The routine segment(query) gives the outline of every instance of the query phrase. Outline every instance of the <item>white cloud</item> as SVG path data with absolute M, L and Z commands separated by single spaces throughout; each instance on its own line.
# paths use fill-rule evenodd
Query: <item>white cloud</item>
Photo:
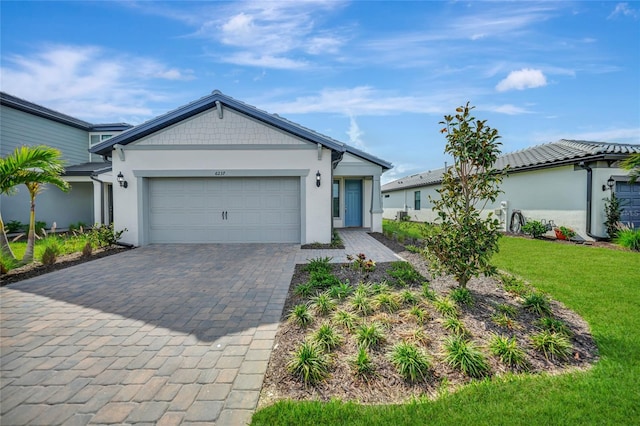
M 349 144 L 357 148 L 362 149 L 366 149 L 365 145 L 362 139 L 364 132 L 360 128 L 355 118 L 352 114 L 350 117 L 350 123 L 349 130 L 346 132 L 349 137 Z
M 503 104 L 505 105 L 491 106 L 483 106 L 482 109 L 491 111 L 508 115 L 514 115 L 527 114 L 532 112 L 524 108 L 518 107 L 511 104 Z
M 502 92 L 512 90 L 522 90 L 530 88 L 542 87 L 547 85 L 546 78 L 541 70 L 524 68 L 520 70 L 510 72 L 508 76 L 497 84 L 496 89 L 497 91 Z
M 633 18 L 638 18 L 640 14 L 637 10 L 630 8 L 628 3 L 624 2 L 622 3 L 618 3 L 612 12 L 608 17 L 609 20 L 619 15 L 626 16 Z
M 544 143 L 554 141 L 561 139 L 578 140 L 606 142 L 624 143 L 635 144 L 640 144 L 640 127 L 630 128 L 615 128 L 569 133 L 559 130 L 554 132 L 540 133 L 534 136 L 537 143 Z
M 276 111 L 280 114 L 337 113 L 349 116 L 395 115 L 405 113 L 443 114 L 454 109 L 460 103 L 459 99 L 466 99 L 470 92 L 464 88 L 458 88 L 459 92 L 451 91 L 432 94 L 428 96 L 400 95 L 391 92 L 378 90 L 368 86 L 359 86 L 351 88 L 326 88 L 315 94 L 297 97 L 293 100 L 273 101 L 274 96 L 269 97 L 262 101 L 256 100 L 251 102 L 268 111 Z
M 336 36 L 347 32 L 336 28 L 325 29 L 318 26 L 319 17 L 342 5 L 342 2 L 326 1 L 286 2 L 270 2 L 254 1 L 237 3 L 207 11 L 200 18 L 194 17 L 188 22 L 198 22 L 198 29 L 194 35 L 219 42 L 232 52 L 216 52 L 215 58 L 220 61 L 239 65 L 281 69 L 292 69 L 296 70 L 307 68 L 310 64 L 304 55 L 337 55 L 345 41 L 344 36 Z
M 147 89 L 147 82 L 154 80 L 183 80 L 193 78 L 192 72 L 168 67 L 152 59 L 117 55 L 94 46 L 50 45 L 30 55 L 15 55 L 4 57 L 5 66 L 0 69 L 3 91 L 73 116 L 89 120 L 133 121 L 151 117 L 154 112 L 146 105 L 150 102 L 164 98 L 163 94 Z

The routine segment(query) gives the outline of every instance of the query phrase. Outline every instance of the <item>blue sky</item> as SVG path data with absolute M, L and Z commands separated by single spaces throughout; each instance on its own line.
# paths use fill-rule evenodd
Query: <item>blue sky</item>
M 504 153 L 563 138 L 640 144 L 640 2 L 462 2 L 419 2 L 327 1 L 286 2 L 134 2 L 56 2 L 2 1 L 0 8 L 0 86 L 3 91 L 94 123 L 122 121 L 137 124 L 209 94 L 214 89 L 364 150 L 393 163 L 396 168 L 383 176 L 385 182 L 405 175 L 442 167 L 447 158 L 443 153 L 445 139 L 439 132 L 442 117 L 469 101 L 476 106 L 475 115 L 500 132 Z

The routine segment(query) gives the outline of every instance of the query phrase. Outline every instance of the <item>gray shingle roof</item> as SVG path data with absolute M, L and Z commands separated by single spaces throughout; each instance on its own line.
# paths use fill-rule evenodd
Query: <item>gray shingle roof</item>
M 567 140 L 563 139 L 555 142 L 539 145 L 510 153 L 500 156 L 496 162 L 496 167 L 502 169 L 508 164 L 513 172 L 539 168 L 550 167 L 566 164 L 573 164 L 583 160 L 612 159 L 620 159 L 634 153 L 640 153 L 640 145 L 585 141 Z M 437 184 L 441 182 L 444 168 L 420 173 L 395 180 L 382 186 L 382 191 L 386 192 L 400 189 Z
M 93 124 L 28 101 L 4 92 L 0 92 L 0 104 L 25 112 L 64 124 L 90 132 L 93 131 L 116 131 L 125 130 L 133 126 L 126 123 Z
M 214 107 L 217 102 L 251 117 L 314 143 L 318 143 L 339 153 L 347 152 L 377 164 L 386 170 L 391 169 L 392 165 L 388 162 L 324 135 L 281 117 L 276 114 L 271 114 L 233 98 L 223 94 L 216 89 L 211 94 L 132 128 L 93 147 L 90 152 L 105 155 L 109 155 L 114 144 L 126 145 L 162 129 L 205 111 Z
M 111 163 L 103 162 L 89 162 L 76 165 L 69 166 L 65 168 L 64 176 L 88 176 L 95 175 L 109 171 L 110 171 L 112 166 Z

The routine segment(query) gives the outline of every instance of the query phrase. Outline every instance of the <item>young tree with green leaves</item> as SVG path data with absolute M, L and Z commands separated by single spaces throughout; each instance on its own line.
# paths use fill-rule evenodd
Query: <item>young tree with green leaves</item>
M 24 183 L 29 191 L 30 199 L 30 220 L 26 252 L 23 258 L 23 263 L 33 262 L 35 241 L 35 198 L 44 188 L 45 184 L 53 184 L 63 191 L 68 191 L 70 187 L 68 183 L 61 178 L 64 169 L 60 150 L 42 145 L 33 147 L 23 146 L 18 148 L 11 154 L 0 159 L 0 193 L 9 195 L 14 193 L 17 186 Z M 0 250 L 15 258 L 9 246 L 4 228 L 4 224 L 0 215 L 0 228 L 2 228 L 0 240 Z
M 489 202 L 495 202 L 500 193 L 499 186 L 508 169 L 497 170 L 494 165 L 500 153 L 498 131 L 486 125 L 486 120 L 476 120 L 471 114 L 472 107 L 467 104 L 456 109 L 456 116 L 447 115 L 441 123 L 446 126 L 440 131 L 446 134 L 445 152 L 454 158 L 454 164 L 444 172 L 441 188 L 436 191 L 440 194 L 440 199 L 430 198 L 434 210 L 438 215 L 440 226 L 439 231 L 426 237 L 427 256 L 435 273 L 453 275 L 458 282 L 460 287 L 465 288 L 471 277 L 483 274 L 492 275 L 496 270 L 490 263 L 491 256 L 498 251 L 498 240 L 500 236 L 500 221 L 490 213 L 486 218 L 480 214 Z

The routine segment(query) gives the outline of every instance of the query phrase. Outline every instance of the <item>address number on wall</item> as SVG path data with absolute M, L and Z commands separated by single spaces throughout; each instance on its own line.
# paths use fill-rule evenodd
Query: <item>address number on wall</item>
M 215 171 L 214 174 L 214 176 L 224 176 L 226 175 L 226 171 Z

